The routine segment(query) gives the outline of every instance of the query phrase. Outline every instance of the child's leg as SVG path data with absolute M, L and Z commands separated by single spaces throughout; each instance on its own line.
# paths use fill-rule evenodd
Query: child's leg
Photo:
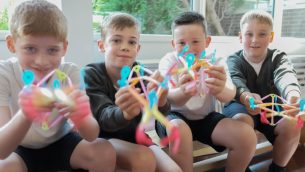
M 228 104 L 225 105 L 223 110 L 223 114 L 228 117 L 231 118 L 236 119 L 240 121 L 244 122 L 248 124 L 254 128 L 254 122 L 252 116 L 248 114 L 247 110 L 246 110 L 245 106 L 239 103 L 233 101 Z
M 300 128 L 296 128 L 294 123 L 293 123 L 287 119 L 283 119 L 275 128 L 275 129 L 274 133 L 276 137 L 274 142 L 273 145 L 273 162 L 277 165 L 283 167 L 285 167 L 288 163 L 298 146 L 300 137 L 301 130 Z
M 149 147 L 153 152 L 156 158 L 157 162 L 157 168 L 156 172 L 182 172 L 181 168 L 162 150 L 159 146 L 153 145 Z M 146 169 L 145 171 L 147 171 Z
M 0 172 L 27 172 L 27 168 L 24 162 L 20 156 L 15 153 L 12 153 L 10 156 L 3 160 L 0 160 Z
M 80 168 L 89 170 L 91 172 L 105 172 L 105 171 L 109 172 L 113 172 L 115 168 L 116 160 L 116 155 L 115 151 L 113 147 L 109 142 L 109 141 L 102 139 L 99 138 L 92 142 L 90 142 L 83 140 L 76 146 L 71 156 L 70 161 L 71 166 L 76 169 Z
M 212 140 L 215 145 L 220 145 L 225 147 L 229 149 L 226 167 L 226 171 L 239 172 L 244 172 L 251 160 L 254 155 L 256 147 L 257 140 L 256 135 L 253 129 L 248 125 L 242 122 L 227 118 L 226 118 L 219 121 L 214 130 L 212 134 Z
M 133 172 L 144 172 L 142 171 L 149 172 L 155 172 L 156 166 L 156 160 L 153 153 L 148 147 L 141 145 L 139 145 L 125 141 L 117 139 L 110 139 L 109 141 L 111 142 L 115 149 L 117 154 L 117 166 L 122 169 L 126 170 L 130 170 Z
M 178 152 L 175 154 L 172 153 L 172 145 L 170 142 L 170 151 L 169 153 L 173 160 L 179 165 L 182 170 L 182 171 L 186 172 L 193 171 L 193 154 L 192 156 L 193 147 L 192 140 L 193 142 L 192 134 L 191 130 L 188 125 L 183 119 L 183 117 L 176 113 L 172 113 L 167 116 L 167 117 L 170 121 L 170 123 L 177 127 L 179 129 L 180 135 L 180 147 L 178 148 Z M 171 132 L 168 130 L 166 130 L 165 126 L 158 122 L 156 122 L 155 127 L 157 133 L 161 139 L 168 135 L 167 133 Z
M 183 172 L 189 172 L 193 171 L 193 155 L 192 153 L 193 149 L 192 138 L 192 134 L 191 130 L 187 124 L 181 119 L 174 119 L 169 122 L 178 128 L 180 133 L 180 147 L 178 148 L 178 152 L 175 154 L 173 154 L 171 143 L 170 144 L 169 149 L 170 147 L 170 155 L 175 162 L 181 167 Z M 168 133 L 171 131 L 167 130 L 167 134 Z
M 240 121 L 248 124 L 253 128 L 254 128 L 254 123 L 253 119 L 250 115 L 243 113 L 239 113 L 237 114 L 231 118 L 236 119 Z

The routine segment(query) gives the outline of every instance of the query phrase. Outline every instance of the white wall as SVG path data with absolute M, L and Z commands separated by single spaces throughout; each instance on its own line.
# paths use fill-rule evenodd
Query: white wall
M 76 63 L 81 66 L 83 66 L 92 61 L 93 61 L 93 46 L 92 42 L 93 38 L 92 27 L 92 4 L 91 0 L 62 0 L 62 10 L 67 18 L 68 22 L 68 34 L 69 48 L 65 58 L 66 61 L 72 61 Z

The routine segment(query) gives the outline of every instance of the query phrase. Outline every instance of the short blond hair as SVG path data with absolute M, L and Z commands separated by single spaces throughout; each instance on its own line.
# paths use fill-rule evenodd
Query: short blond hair
M 65 41 L 67 38 L 67 22 L 66 18 L 60 9 L 55 5 L 45 0 L 29 0 L 31 1 L 26 1 L 18 5 L 15 9 L 10 19 L 10 31 L 14 39 L 15 39 L 21 36 L 28 35 L 44 35 L 53 36 L 61 41 Z
M 246 23 L 248 23 L 254 20 L 256 20 L 262 23 L 264 23 L 268 24 L 271 28 L 272 31 L 273 29 L 273 20 L 272 16 L 268 12 L 261 10 L 252 10 L 250 11 L 245 13 L 242 17 L 240 21 L 240 30 L 242 30 L 243 25 Z
M 133 16 L 127 13 L 116 12 L 116 13 L 111 14 L 105 18 L 101 24 L 101 39 L 104 40 L 108 32 L 113 29 L 118 30 L 122 30 L 127 27 L 128 28 L 135 27 L 138 31 L 139 35 L 141 31 L 140 22 Z

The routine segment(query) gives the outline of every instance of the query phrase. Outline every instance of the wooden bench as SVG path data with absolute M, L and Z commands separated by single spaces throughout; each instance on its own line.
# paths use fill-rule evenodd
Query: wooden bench
M 227 158 L 227 151 L 222 152 L 218 153 L 211 147 L 198 141 L 193 141 L 193 155 L 194 161 L 193 165 L 194 169 L 194 172 L 198 171 L 205 171 L 220 168 L 225 166 L 225 161 Z M 263 135 L 257 132 L 258 139 L 258 143 L 256 147 L 256 151 L 255 155 L 257 155 L 268 152 L 272 150 L 272 145 L 265 139 Z M 156 130 L 151 130 L 146 133 L 152 138 L 153 142 L 159 145 L 159 138 L 155 131 Z M 164 148 L 165 151 L 168 152 L 168 148 Z

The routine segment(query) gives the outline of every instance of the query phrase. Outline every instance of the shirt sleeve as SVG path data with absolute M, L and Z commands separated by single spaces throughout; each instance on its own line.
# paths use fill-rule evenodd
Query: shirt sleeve
M 64 65 L 62 70 L 67 74 L 71 81 L 74 86 L 79 86 L 80 80 L 80 72 L 79 68 L 76 64 L 72 63 L 65 63 L 65 65 Z
M 0 89 L 0 106 L 7 106 L 7 108 L 10 104 L 10 99 L 11 95 L 10 93 L 12 89 L 10 85 L 10 79 L 15 79 L 15 75 L 12 73 L 14 73 L 12 70 L 11 71 L 9 66 L 12 65 L 7 62 L 1 61 L 0 68 L 0 82 L 1 80 Z
M 275 52 L 277 55 L 274 57 L 273 62 L 275 64 L 275 68 L 273 73 L 274 77 L 274 81 L 275 85 L 280 92 L 281 96 L 282 96 L 285 98 L 286 98 L 288 93 L 293 90 L 294 90 L 300 93 L 300 87 L 297 78 L 295 70 L 291 62 L 285 53 L 283 53 L 279 55 L 279 52 Z
M 171 52 L 169 53 L 168 53 L 160 60 L 158 70 L 159 68 L 160 73 L 164 76 L 165 76 L 170 68 L 172 68 L 176 60 L 176 54 L 175 52 Z M 173 82 L 175 84 L 179 83 L 178 82 L 178 75 L 172 75 L 171 78 L 171 82 Z M 173 86 L 169 81 L 168 85 L 169 89 L 173 88 Z M 179 61 L 178 64 L 177 62 L 178 68 L 182 65 Z
M 107 84 L 111 83 L 111 81 L 107 80 L 104 74 L 100 71 L 95 68 L 91 67 L 87 67 L 85 71 L 86 92 L 90 99 L 90 101 L 92 112 L 99 124 L 101 129 L 105 131 L 116 131 L 125 127 L 131 122 L 125 119 L 121 110 L 114 102 L 115 101 L 110 98 L 111 94 L 114 98 L 115 91 L 113 93 Z
M 226 58 L 220 57 L 217 59 L 216 65 L 221 66 L 223 66 L 225 70 L 227 79 L 227 82 L 232 83 L 232 81 L 228 66 L 225 59 Z
M 242 64 L 243 66 L 241 59 L 240 61 L 240 57 L 235 54 L 236 55 L 229 56 L 227 59 L 227 64 L 230 74 L 233 83 L 236 87 L 236 94 L 235 98 L 238 102 L 240 101 L 240 97 L 242 93 L 246 91 L 250 92 L 250 91 L 247 86 L 246 83 L 247 80 L 242 71 Z
M 7 106 L 8 108 L 9 104 L 9 96 L 10 98 L 9 92 L 10 88 L 9 87 L 9 82 L 5 76 L 4 77 L 2 72 L 0 75 L 1 84 L 0 85 L 0 106 Z

